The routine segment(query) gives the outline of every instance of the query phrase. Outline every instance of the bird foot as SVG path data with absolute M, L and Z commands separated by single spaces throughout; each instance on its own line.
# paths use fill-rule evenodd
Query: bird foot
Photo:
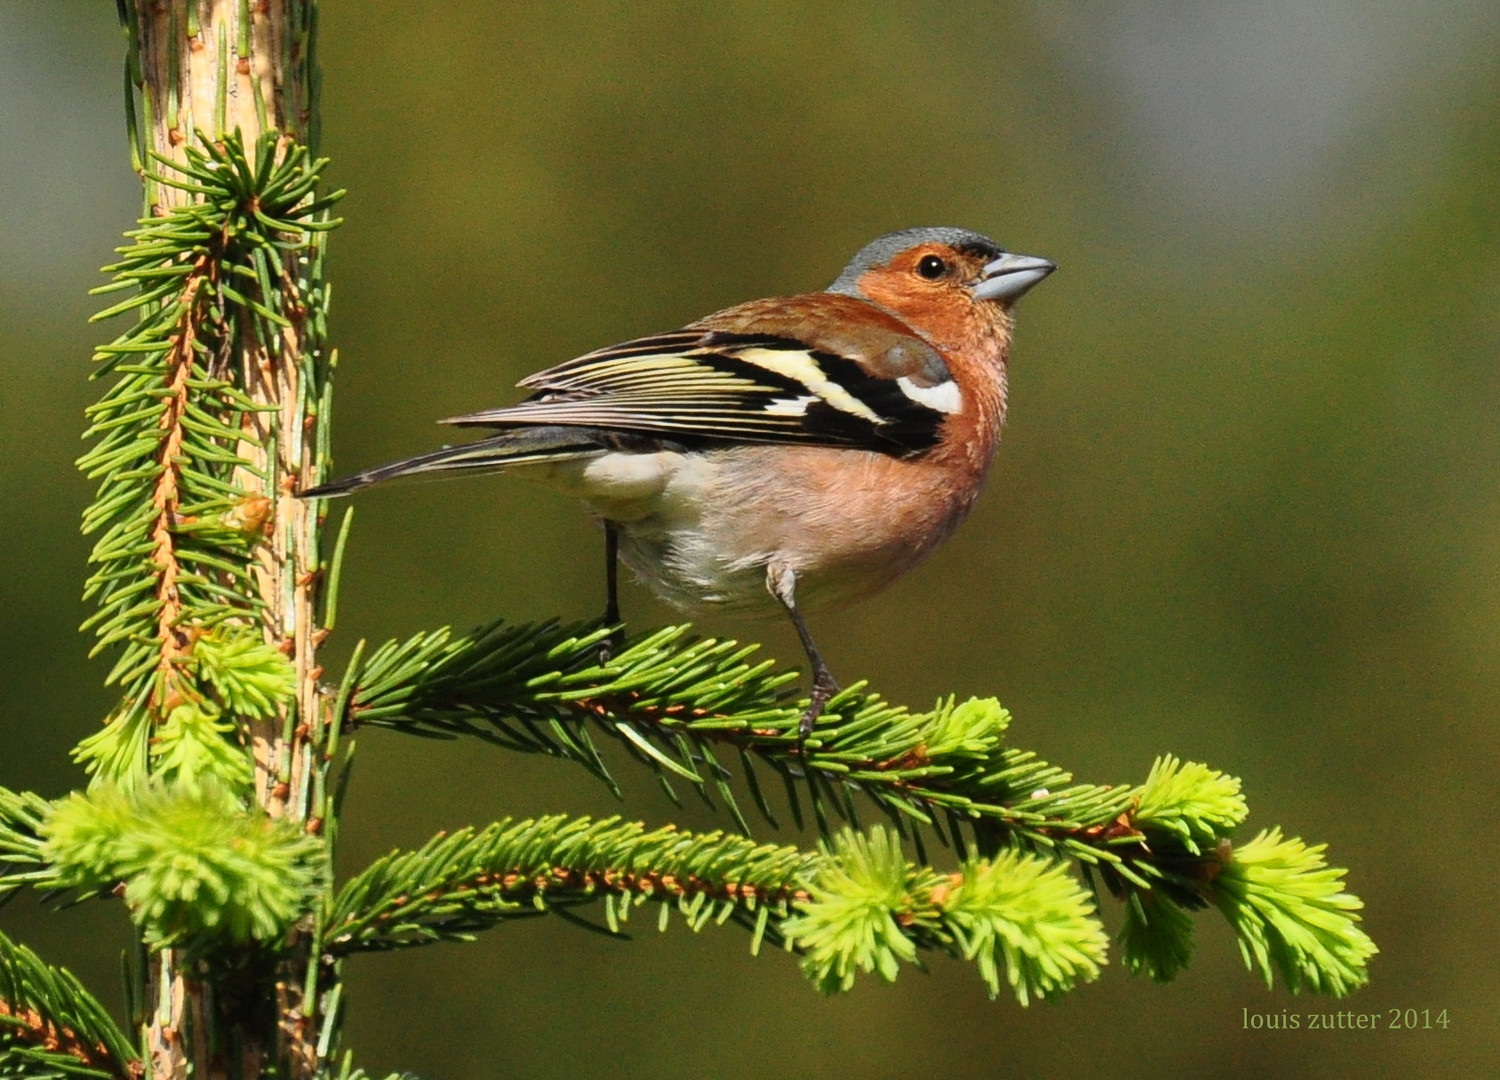
M 625 632 L 623 626 L 617 626 L 597 645 L 597 656 L 599 666 L 607 665 L 617 654 L 623 650 L 625 643 Z
M 829 700 L 839 692 L 839 687 L 831 677 L 820 675 L 815 681 L 811 692 L 808 706 L 799 719 L 797 748 L 799 754 L 805 757 L 806 751 L 806 742 Z

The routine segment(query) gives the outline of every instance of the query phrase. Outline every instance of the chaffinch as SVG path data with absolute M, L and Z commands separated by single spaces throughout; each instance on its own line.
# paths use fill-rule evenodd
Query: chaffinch
M 662 598 L 685 611 L 781 608 L 791 617 L 812 668 L 813 688 L 798 734 L 805 741 L 825 703 L 839 689 L 808 631 L 802 612 L 823 604 L 855 601 L 883 588 L 926 556 L 970 512 L 996 449 L 1006 408 L 1006 373 L 1014 302 L 1056 268 L 1045 259 L 1013 254 L 978 233 L 953 228 L 917 228 L 885 235 L 864 247 L 824 292 L 747 302 L 707 316 L 677 331 L 632 340 L 580 356 L 520 381 L 532 394 L 520 403 L 444 420 L 451 425 L 494 429 L 490 436 L 372 469 L 305 492 L 306 497 L 338 496 L 405 475 L 514 470 L 580 497 L 603 524 L 606 542 L 607 624 L 618 624 L 617 560 L 622 559 Z

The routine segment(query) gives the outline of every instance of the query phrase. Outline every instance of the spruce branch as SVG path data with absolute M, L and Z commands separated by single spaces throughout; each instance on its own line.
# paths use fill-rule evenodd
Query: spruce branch
M 881 827 L 863 835 L 846 829 L 816 853 L 716 832 L 696 834 L 670 827 L 648 830 L 640 823 L 555 816 L 442 834 L 417 851 L 387 855 L 342 888 L 328 921 L 324 948 L 329 957 L 475 937 L 478 932 L 505 922 L 602 902 L 607 931 L 618 934 L 633 908 L 650 901 L 659 905 L 658 926 L 664 929 L 674 907 L 695 932 L 710 922 L 739 924 L 751 931 L 753 952 L 766 940 L 803 954 L 805 972 L 825 992 L 848 990 L 860 970 L 890 981 L 925 948 L 976 962 L 993 997 L 1007 981 L 1022 1004 L 1097 976 L 1107 943 L 1086 891 L 1055 860 L 1017 851 L 967 861 L 948 875 L 907 861 L 896 833 Z
M 116 1078 L 120 1080 L 139 1080 L 143 1065 L 135 1058 L 129 1037 L 119 1028 L 103 1007 L 67 970 L 44 963 L 30 950 L 0 934 L 0 1076 L 42 1080 L 69 1078 Z
M 854 685 L 830 701 L 805 750 L 797 750 L 796 727 L 803 708 L 787 688 L 796 676 L 753 658 L 754 645 L 688 637 L 686 626 L 658 630 L 601 665 L 596 649 L 604 628 L 548 622 L 534 627 L 495 623 L 462 636 L 445 629 L 386 644 L 350 666 L 339 708 L 348 721 L 435 737 L 474 736 L 515 751 L 549 754 L 577 762 L 619 791 L 594 742 L 595 733 L 617 740 L 666 784 L 685 781 L 710 800 L 716 792 L 742 831 L 750 832 L 722 755 L 734 753 L 744 773 L 744 786 L 764 817 L 776 824 L 753 762 L 780 774 L 800 826 L 800 797 L 808 798 L 820 833 L 831 837 L 836 817 L 858 824 L 857 792 L 869 798 L 916 847 L 923 861 L 922 827 L 958 849 L 997 857 L 1007 849 L 1064 855 L 1095 871 L 1127 908 L 1121 940 L 1128 968 L 1161 980 L 1175 976 L 1192 952 L 1192 913 L 1218 902 L 1250 957 L 1265 951 L 1266 924 L 1224 904 L 1214 884 L 1229 863 L 1232 835 L 1249 812 L 1236 777 L 1164 754 L 1139 786 L 1074 784 L 1070 774 L 1006 743 L 1010 715 L 992 699 L 941 700 L 929 713 L 912 713 Z M 1368 955 L 1352 922 L 1329 930 L 1338 946 L 1304 950 L 1275 969 L 1302 972 L 1287 981 L 1340 993 L 1362 975 Z M 1047 993 L 1054 984 L 1018 976 L 1017 992 Z M 1292 896 L 1280 896 L 1287 920 L 1302 918 Z M 834 966 L 829 977 L 841 982 L 850 970 Z M 1005 942 L 1004 934 L 984 932 L 986 942 Z
M 417 851 L 383 856 L 342 888 L 326 922 L 325 950 L 335 955 L 473 938 L 476 932 L 510 919 L 528 917 L 604 899 L 609 928 L 616 932 L 633 907 L 648 900 L 678 905 L 695 931 L 710 919 L 750 922 L 762 936 L 773 911 L 786 918 L 791 901 L 805 895 L 802 884 L 814 857 L 793 847 L 757 843 L 746 838 L 715 832 L 695 834 L 669 826 L 654 830 L 615 817 L 598 820 L 559 815 L 519 821 L 507 819 L 478 830 L 469 828 L 438 836 Z

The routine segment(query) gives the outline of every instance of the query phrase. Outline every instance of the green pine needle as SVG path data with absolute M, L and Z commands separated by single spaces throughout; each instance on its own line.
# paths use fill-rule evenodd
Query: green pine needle
M 1248 809 L 1240 790 L 1240 780 L 1195 762 L 1183 762 L 1168 753 L 1155 761 L 1146 781 L 1136 792 L 1136 809 L 1132 816 L 1136 827 L 1164 829 L 1176 835 L 1193 854 L 1198 854 L 1232 832 L 1247 816 Z
M 0 899 L 14 889 L 27 884 L 45 884 L 51 873 L 44 868 L 40 830 L 51 805 L 39 796 L 28 792 L 15 793 L 0 786 Z
M 1095 979 L 1106 960 L 1108 939 L 1098 919 L 1089 892 L 1059 863 L 1015 850 L 1001 852 L 991 860 L 972 860 L 963 865 L 962 879 L 942 906 L 944 925 L 956 931 L 966 959 L 976 959 L 992 999 L 1000 990 L 999 969 L 1003 960 L 1006 981 L 1023 1007 L 1033 997 L 1044 998 L 1072 988 L 1076 983 Z
M 1134 974 L 1144 974 L 1155 981 L 1169 982 L 1188 965 L 1194 950 L 1194 922 L 1190 915 L 1157 890 L 1133 890 L 1126 897 L 1124 923 L 1118 936 L 1126 968 Z
M 1005 851 L 990 859 L 967 860 L 959 873 L 946 876 L 907 861 L 895 833 L 879 828 L 864 836 L 847 830 L 837 837 L 809 883 L 810 898 L 797 902 L 798 915 L 784 924 L 783 933 L 804 954 L 803 969 L 824 993 L 850 989 L 858 972 L 876 973 L 886 981 L 894 981 L 903 963 L 916 963 L 918 946 L 936 947 L 976 963 L 992 999 L 1007 982 L 1022 1005 L 1095 978 L 1106 958 L 1108 942 L 1088 894 L 1062 864 L 1025 852 Z
M 945 702 L 940 701 L 921 728 L 921 745 L 928 759 L 956 758 L 966 756 L 982 761 L 989 758 L 998 751 L 1011 719 L 1010 715 L 995 698 L 971 698 L 956 707 L 952 696 Z
M 930 895 L 938 880 L 930 871 L 918 878 L 916 868 L 906 860 L 898 838 L 885 829 L 876 829 L 867 837 L 847 830 L 837 835 L 810 881 L 811 898 L 797 904 L 799 914 L 783 927 L 785 934 L 803 953 L 803 970 L 822 992 L 831 993 L 850 990 L 858 972 L 875 973 L 888 982 L 895 981 L 901 964 L 917 961 L 916 943 L 904 928 L 921 924 L 929 930 L 937 923 Z
M 1259 973 L 1269 988 L 1278 973 L 1293 993 L 1305 989 L 1342 997 L 1368 982 L 1368 962 L 1379 950 L 1358 924 L 1362 900 L 1343 891 L 1344 869 L 1328 867 L 1323 857 L 1325 845 L 1308 846 L 1298 838 L 1284 838 L 1278 828 L 1260 832 L 1251 842 L 1236 846 L 1212 885 L 1215 901 L 1237 934 L 1246 966 Z
M 213 690 L 227 711 L 245 719 L 271 717 L 292 700 L 296 689 L 296 670 L 290 660 L 277 648 L 265 642 L 258 628 L 244 627 L 219 627 L 199 637 L 192 647 L 192 662 L 199 677 Z
M 30 949 L 15 943 L 0 932 L 0 1076 L 22 1078 L 115 1078 L 129 1080 L 142 1074 L 141 1063 L 135 1059 L 130 1039 L 116 1024 L 107 1011 L 67 970 L 43 963 Z
M 377 861 L 342 888 L 326 922 L 325 946 L 332 954 L 398 948 L 445 940 L 470 940 L 479 929 L 612 896 L 608 919 L 614 924 L 628 918 L 631 906 L 649 901 L 678 906 L 697 930 L 710 915 L 753 922 L 756 907 L 767 906 L 782 910 L 796 891 L 813 857 L 793 847 L 764 844 L 720 832 L 692 833 L 668 826 L 654 830 L 615 818 L 572 818 L 560 815 L 520 821 L 507 819 L 480 830 L 466 829 L 438 836 L 418 851 L 391 854 Z
M 98 786 L 87 795 L 75 793 L 57 803 L 43 826 L 44 856 L 52 865 L 57 886 L 102 895 L 124 882 L 124 897 L 147 942 L 195 945 L 277 940 L 308 909 L 321 886 L 325 859 L 322 841 L 302 831 L 296 822 L 271 819 L 258 812 L 247 812 L 217 784 L 165 786 L 156 782 L 131 795 L 111 786 Z
M 219 712 L 201 703 L 186 702 L 175 707 L 159 727 L 150 747 L 154 775 L 189 790 L 214 781 L 236 794 L 246 792 L 255 773 L 248 752 L 233 741 L 237 731 L 235 723 L 221 720 Z
M 144 703 L 127 701 L 110 717 L 102 728 L 84 739 L 74 748 L 73 757 L 93 777 L 92 786 L 108 785 L 127 791 L 133 790 L 145 781 L 152 728 Z

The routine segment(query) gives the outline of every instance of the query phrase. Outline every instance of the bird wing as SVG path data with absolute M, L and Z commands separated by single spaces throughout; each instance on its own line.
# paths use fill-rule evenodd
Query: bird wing
M 898 320 L 864 301 L 832 293 L 755 302 L 723 311 L 675 332 L 642 338 L 592 352 L 526 378 L 519 385 L 534 392 L 525 402 L 443 421 L 455 425 L 506 428 L 536 425 L 580 426 L 655 437 L 686 446 L 750 442 L 857 447 L 903 456 L 932 447 L 946 414 L 957 410 L 958 392 L 938 351 Z

